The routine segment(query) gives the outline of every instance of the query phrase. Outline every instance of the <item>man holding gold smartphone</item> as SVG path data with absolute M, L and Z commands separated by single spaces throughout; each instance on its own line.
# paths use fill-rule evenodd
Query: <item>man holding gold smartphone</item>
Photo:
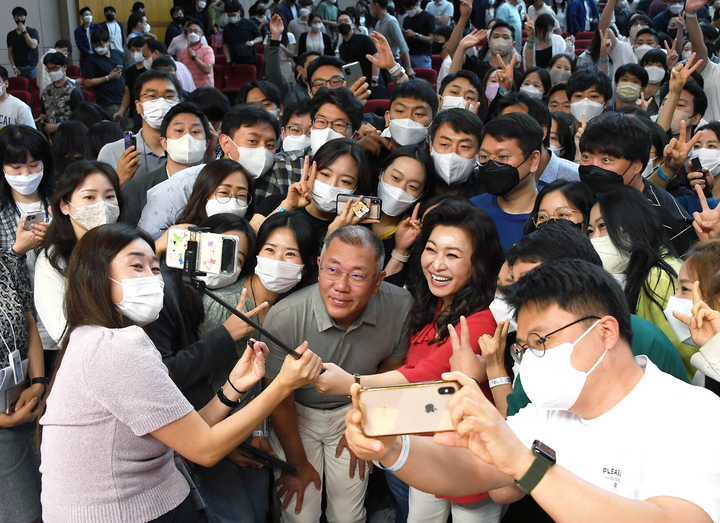
M 720 456 L 714 451 L 720 424 L 720 399 L 705 389 L 696 388 L 660 371 L 646 356 L 633 357 L 630 315 L 622 289 L 604 269 L 581 260 L 563 260 L 533 269 L 512 286 L 503 290 L 509 304 L 517 311 L 517 341 L 512 348 L 531 404 L 506 420 L 484 396 L 473 380 L 458 372 L 442 376 L 464 385 L 449 403 L 455 432 L 436 434 L 434 438 L 402 437 L 365 438 L 357 397 L 359 386 L 353 386 L 354 407 L 346 417 L 346 439 L 358 458 L 377 460 L 409 485 L 437 495 L 460 496 L 487 489 L 496 502 L 506 503 L 517 500 L 529 493 L 555 522 L 720 522 L 720 498 L 716 495 L 720 479 Z M 688 441 L 703 452 L 700 460 L 678 451 L 678 443 Z M 451 328 L 455 345 L 460 343 Z

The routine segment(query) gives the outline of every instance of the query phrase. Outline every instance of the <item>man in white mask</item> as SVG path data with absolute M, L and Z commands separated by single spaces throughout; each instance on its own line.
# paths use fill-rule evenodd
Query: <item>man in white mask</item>
M 681 130 L 681 122 L 685 122 L 686 130 L 686 136 L 691 137 L 700 123 L 708 105 L 708 99 L 704 89 L 687 76 L 690 70 L 681 72 L 680 78 L 671 79 L 669 92 L 661 104 L 657 122 L 665 131 L 669 130 L 674 138 L 678 138 Z M 689 61 L 686 68 L 693 69 Z
M 439 90 L 440 109 L 445 110 L 453 108 L 459 108 L 473 110 L 476 104 L 480 99 L 480 93 L 482 90 L 482 84 L 474 72 L 462 70 L 455 73 L 448 74 L 443 80 Z
M 128 125 L 123 125 L 123 121 L 131 120 L 131 129 L 137 128 L 142 125 L 142 120 L 135 108 L 135 97 L 134 88 L 136 80 L 142 73 L 146 72 L 144 61 L 143 49 L 146 41 L 143 36 L 131 39 L 128 45 L 134 64 L 129 66 L 126 70 L 125 75 L 126 84 L 123 99 L 119 109 L 113 116 L 113 120 L 120 122 L 121 128 L 125 129 Z M 125 114 L 129 108 L 129 112 L 126 119 Z
M 92 35 L 91 40 L 94 52 L 87 57 L 83 70 L 84 81 L 86 86 L 94 88 L 95 92 L 95 102 L 102 107 L 107 114 L 114 115 L 119 109 L 124 94 L 125 82 L 124 76 L 125 70 L 125 65 L 122 52 L 109 48 L 109 34 L 98 27 Z
M 720 518 L 720 504 L 714 487 L 720 479 L 720 457 L 705 455 L 703 460 L 668 459 L 667 441 L 692 441 L 700 448 L 713 445 L 720 421 L 707 413 L 720 409 L 720 398 L 663 373 L 647 356 L 633 356 L 630 313 L 622 290 L 607 272 L 589 262 L 578 260 L 562 260 L 533 269 L 509 289 L 508 301 L 517 311 L 517 341 L 513 348 L 531 404 L 505 420 L 470 378 L 458 372 L 445 374 L 444 378 L 458 380 L 462 387 L 448 403 L 456 431 L 431 438 L 399 436 L 380 439 L 365 438 L 360 427 L 362 418 L 356 398 L 359 386 L 352 386 L 356 408 L 346 416 L 346 437 L 350 447 L 361 459 L 372 459 L 384 467 L 389 467 L 398 478 L 423 491 L 442 496 L 463 496 L 479 490 L 488 490 L 496 502 L 510 503 L 530 494 L 555 522 L 590 521 L 613 523 L 626 519 L 630 511 L 638 521 L 668 521 L 707 522 Z M 451 332 L 454 348 L 462 344 L 455 333 Z M 570 508 L 566 500 L 577 500 Z
M 176 105 L 170 109 L 164 118 L 160 130 L 160 143 L 166 153 L 166 164 L 152 172 L 140 177 L 135 177 L 121 186 L 126 202 L 124 207 L 123 222 L 136 227 L 147 201 L 147 191 L 153 187 L 173 176 L 186 168 L 200 164 L 206 154 L 210 132 L 207 117 L 193 104 L 185 102 Z
M 282 152 L 299 151 L 304 152 L 310 145 L 310 135 L 312 122 L 310 117 L 311 107 L 310 99 L 295 103 L 284 110 L 281 121 L 282 129 L 281 128 L 282 148 Z
M 611 47 L 609 56 L 613 64 L 619 65 L 630 63 L 638 63 L 643 54 L 650 49 L 643 47 L 637 52 L 637 48 L 645 45 L 655 48 L 658 43 L 656 34 L 652 32 L 638 42 L 639 33 L 646 28 L 650 28 L 654 27 L 653 20 L 644 13 L 639 11 L 630 15 L 628 20 L 629 36 L 617 36 L 612 30 L 608 33 L 606 33 L 612 22 L 617 0 L 610 0 L 606 5 L 607 9 L 603 10 L 598 27 L 601 35 L 607 34 L 611 41 Z
M 72 45 L 69 40 L 61 39 L 56 42 L 54 48 L 50 49 L 43 55 L 39 59 L 37 67 L 37 83 L 39 91 L 42 92 L 52 82 L 46 69 L 44 63 L 44 57 L 50 54 L 58 52 L 61 53 L 67 57 L 72 54 Z
M 571 112 L 575 118 L 578 126 L 582 123 L 583 115 L 587 123 L 601 114 L 611 101 L 613 94 L 611 81 L 606 74 L 596 69 L 583 68 L 573 73 L 566 85 L 566 91 L 570 104 Z
M 140 177 L 152 172 L 165 165 L 165 150 L 160 141 L 160 130 L 164 117 L 171 108 L 179 103 L 181 89 L 176 77 L 164 71 L 156 70 L 146 72 L 138 77 L 135 87 L 135 92 L 138 96 L 135 102 L 136 109 L 142 118 L 142 126 L 140 131 L 133 136 L 137 145 L 126 147 L 124 138 L 105 145 L 98 154 L 98 160 L 109 164 L 115 168 L 122 184 L 134 176 Z
M 279 89 L 273 84 L 265 80 L 255 80 L 244 85 L 237 95 L 235 100 L 235 104 L 245 103 L 267 111 L 275 118 L 279 120 L 283 113 L 282 96 Z
M 41 93 L 41 118 L 45 123 L 43 131 L 49 135 L 55 132 L 59 124 L 70 119 L 73 111 L 84 99 L 80 86 L 67 77 L 67 58 L 61 53 L 53 53 L 45 56 L 44 61 L 45 68 L 52 81 Z

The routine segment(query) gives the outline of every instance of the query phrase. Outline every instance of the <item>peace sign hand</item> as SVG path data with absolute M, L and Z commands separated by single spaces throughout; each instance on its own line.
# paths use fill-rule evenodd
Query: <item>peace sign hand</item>
M 686 64 L 680 64 L 674 67 L 671 71 L 671 76 L 669 84 L 669 90 L 674 93 L 679 94 L 682 90 L 693 72 L 694 72 L 704 60 L 699 60 L 693 65 L 696 57 L 696 53 L 693 53 Z
M 677 45 L 677 37 L 674 41 L 672 46 L 668 45 L 667 41 L 664 42 L 665 50 L 666 48 L 667 56 L 666 63 L 669 69 L 673 69 L 677 63 L 679 57 L 677 51 L 675 50 Z
M 664 150 L 664 165 L 667 169 L 666 176 L 677 172 L 686 161 L 688 156 L 701 136 L 703 131 L 697 132 L 690 141 L 686 141 L 687 131 L 687 124 L 682 120 L 680 132 L 678 139 L 673 138 Z
M 535 34 L 534 23 L 535 13 L 533 13 L 531 18 L 528 18 L 527 13 L 525 16 L 525 28 L 527 35 L 527 40 L 531 41 L 535 40 Z
M 652 102 L 654 97 L 650 97 L 646 102 L 644 98 L 644 93 L 641 92 L 640 100 L 636 102 L 636 105 L 640 108 L 645 111 L 647 111 L 649 106 Z
M 683 314 L 676 311 L 672 313 L 677 319 L 688 325 L 693 342 L 699 347 L 703 346 L 713 337 L 720 332 L 720 312 L 714 310 L 700 297 L 699 282 L 694 282 L 692 293 L 693 299 L 692 317 Z
M 418 218 L 420 203 L 417 203 L 411 217 L 406 218 L 399 226 L 395 234 L 395 251 L 401 255 L 407 255 L 408 251 L 419 234 L 420 230 L 420 222 Z
M 512 90 L 513 80 L 513 73 L 516 62 L 517 56 L 514 52 L 513 55 L 508 65 L 505 64 L 501 56 L 497 53 L 496 58 L 500 64 L 501 69 L 497 72 L 496 77 L 498 81 L 500 88 L 507 92 Z
M 301 181 L 292 184 L 289 189 L 286 197 L 280 206 L 289 211 L 305 207 L 312 202 L 312 189 L 315 181 L 317 170 L 317 165 L 315 161 L 310 168 L 310 160 L 306 155 L 301 177 Z
M 714 239 L 720 237 L 720 204 L 714 209 L 710 209 L 706 198 L 702 189 L 699 185 L 695 185 L 695 190 L 701 203 L 702 212 L 696 212 L 693 214 L 694 220 L 693 225 L 697 235 L 700 240 Z

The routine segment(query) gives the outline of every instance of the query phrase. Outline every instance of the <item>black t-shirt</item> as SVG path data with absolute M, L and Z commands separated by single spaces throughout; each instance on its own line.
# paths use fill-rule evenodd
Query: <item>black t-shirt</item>
M 230 50 L 231 60 L 235 63 L 256 65 L 256 55 L 255 46 L 249 47 L 245 46 L 246 42 L 253 40 L 261 35 L 255 23 L 243 18 L 238 24 L 228 23 L 223 30 L 223 45 L 227 44 Z
M 406 16 L 403 22 L 403 28 L 411 30 L 423 36 L 428 36 L 435 31 L 435 18 L 425 10 L 414 16 Z M 432 44 L 423 42 L 416 38 L 406 38 L 410 56 L 428 55 L 432 55 Z
M 377 49 L 373 41 L 367 36 L 359 34 L 354 34 L 347 42 L 343 41 L 339 47 L 339 54 L 341 59 L 347 63 L 359 62 L 361 66 L 363 73 L 369 85 L 372 77 L 372 65 L 366 57 L 367 54 L 373 55 L 377 53 Z
M 183 33 L 183 28 L 174 22 L 170 22 L 166 31 L 164 42 L 168 48 L 173 39 Z
M 546 68 L 550 61 L 553 55 L 552 50 L 552 46 L 542 50 L 535 50 L 535 58 L 536 66 L 542 68 Z
M 485 76 L 493 67 L 488 60 L 481 60 L 477 57 L 467 57 L 462 69 L 474 72 L 478 77 L 481 83 Z M 519 88 L 522 80 L 522 74 L 517 69 L 513 69 L 513 80 L 516 88 Z
M 110 74 L 119 64 L 123 69 L 123 74 L 120 78 L 99 84 L 95 86 L 96 102 L 101 106 L 121 104 L 125 89 L 125 69 L 123 52 L 113 49 L 103 56 L 95 53 L 88 56 L 84 68 L 84 78 L 89 79 L 101 78 Z
M 12 48 L 14 63 L 16 67 L 33 66 L 37 66 L 38 62 L 38 46 L 34 49 L 30 49 L 25 40 L 25 35 L 17 32 L 16 30 L 12 30 L 7 35 L 7 46 Z M 29 36 L 39 42 L 39 36 L 37 30 L 30 27 L 26 27 Z
M 132 117 L 136 116 L 134 89 L 136 80 L 143 73 L 147 71 L 144 66 L 138 70 L 136 66 L 131 66 L 126 70 L 125 75 L 125 82 L 129 91 L 130 99 L 129 111 L 130 110 L 129 116 Z

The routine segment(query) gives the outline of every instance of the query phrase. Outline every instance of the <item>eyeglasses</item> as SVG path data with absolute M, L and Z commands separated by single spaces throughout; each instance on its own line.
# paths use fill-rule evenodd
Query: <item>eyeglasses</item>
M 285 134 L 292 136 L 296 136 L 309 135 L 309 133 L 306 133 L 303 129 L 303 128 L 297 125 L 291 125 L 285 128 L 289 131 Z
M 62 66 L 57 66 L 52 68 L 46 67 L 46 71 L 49 73 L 51 72 L 55 72 L 62 71 Z
M 141 94 L 139 98 L 144 98 L 148 101 L 154 101 L 162 97 L 166 100 L 170 102 L 178 102 L 179 98 L 177 94 L 173 93 L 167 93 L 163 96 L 159 96 L 158 94 L 153 93 L 151 94 Z
M 340 120 L 338 121 L 330 122 L 326 119 L 322 117 L 315 117 L 312 122 L 313 128 L 318 129 L 324 129 L 330 126 L 332 130 L 344 134 L 347 130 L 351 128 L 351 124 Z
M 599 320 L 600 318 L 596 316 L 586 316 L 551 332 L 542 336 L 536 333 L 530 333 L 528 336 L 527 344 L 514 343 L 511 347 L 511 354 L 515 362 L 520 364 L 522 360 L 524 352 L 529 349 L 533 355 L 539 358 L 544 356 L 546 349 L 545 344 L 550 336 L 581 322 L 592 319 Z
M 224 204 L 228 203 L 234 197 L 238 203 L 244 203 L 248 205 L 252 202 L 252 197 L 248 192 L 243 193 L 233 194 L 227 189 L 222 188 L 215 191 L 215 197 L 219 203 Z
M 504 154 L 493 156 L 486 154 L 479 154 L 477 157 L 478 165 L 482 166 L 486 165 L 491 159 L 496 165 L 500 166 L 508 164 L 510 159 L 515 156 L 521 155 L 523 153 L 517 153 L 510 155 Z
M 579 211 L 570 209 L 571 208 L 558 208 L 552 215 L 546 212 L 540 212 L 533 218 L 533 222 L 536 226 L 549 220 L 552 219 L 559 221 L 569 220 L 572 214 L 583 214 Z
M 344 85 L 345 80 L 343 76 L 336 75 L 327 80 L 323 79 L 318 79 L 313 81 L 311 85 L 313 89 L 319 89 L 323 87 L 328 86 L 334 89 L 341 87 Z
M 377 276 L 377 274 L 371 277 L 367 277 L 361 273 L 351 272 L 345 272 L 336 267 L 328 266 L 319 268 L 321 272 L 328 281 L 336 281 L 340 279 L 343 274 L 346 274 L 348 278 L 348 282 L 353 286 L 358 287 L 362 287 L 369 281 Z

